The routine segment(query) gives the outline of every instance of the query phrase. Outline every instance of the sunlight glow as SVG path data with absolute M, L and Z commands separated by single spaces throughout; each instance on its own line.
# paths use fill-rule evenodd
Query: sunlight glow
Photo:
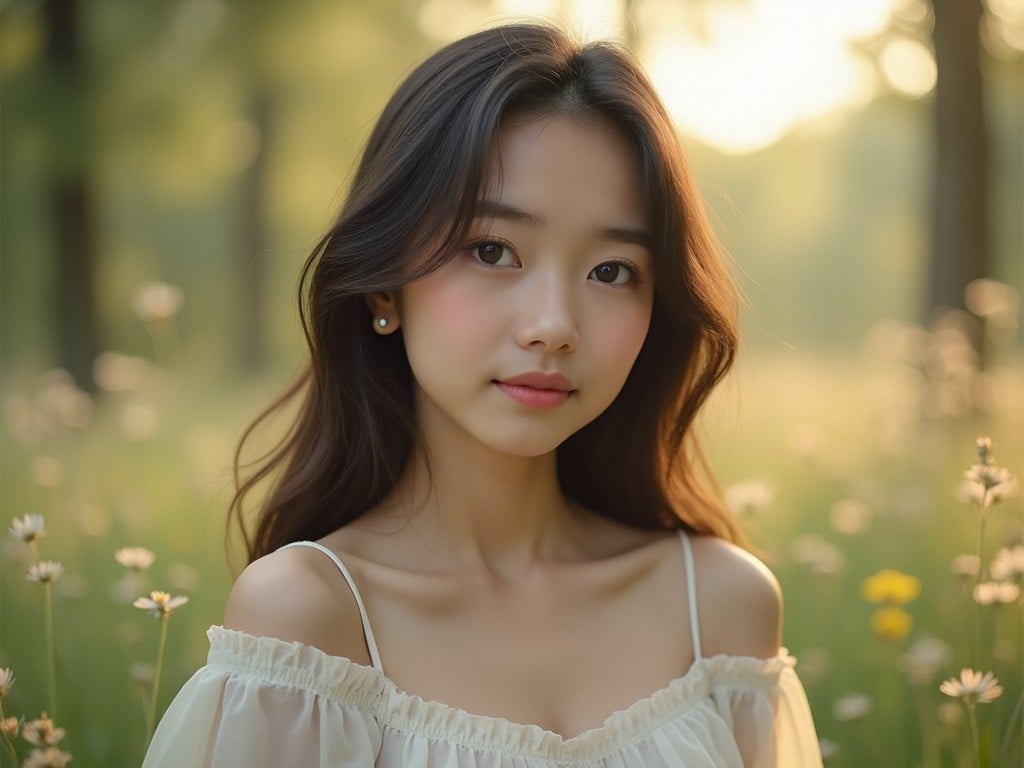
M 1019 0 L 987 0 L 986 5 L 989 10 L 983 21 L 982 35 L 988 49 L 1001 58 L 1013 59 L 1024 51 L 1024 4 Z
M 762 0 L 687 2 L 676 0 L 644 0 L 634 5 L 638 52 L 679 129 L 722 151 L 741 154 L 766 148 L 797 128 L 839 125 L 844 115 L 863 106 L 876 95 L 882 83 L 867 53 L 858 50 L 857 42 L 887 30 L 897 4 L 904 11 L 915 3 L 907 0 Z M 471 0 L 426 0 L 420 8 L 420 22 L 426 34 L 445 42 L 476 30 L 517 18 L 547 18 L 561 22 L 585 39 L 622 38 L 625 0 L 492 0 L 488 3 Z M 888 45 L 881 73 L 893 88 L 912 97 L 927 93 L 934 85 L 934 63 L 928 50 L 916 42 L 902 41 Z
M 936 83 L 937 75 L 936 65 L 931 51 L 920 43 L 907 39 L 898 39 L 887 44 L 880 57 L 879 63 L 883 74 L 890 85 L 899 92 L 910 97 L 919 97 L 931 92 Z
M 874 94 L 878 84 L 869 62 L 851 49 L 850 42 L 881 30 L 888 20 L 892 0 L 863 0 L 857 3 L 824 3 L 813 0 L 752 0 L 744 4 L 708 5 L 701 12 L 700 35 L 695 35 L 668 24 L 660 26 L 645 24 L 642 34 L 645 62 L 672 115 L 683 130 L 723 151 L 743 154 L 769 146 L 806 121 L 818 121 L 833 114 L 864 105 Z M 658 7 L 650 9 L 654 19 L 660 15 Z

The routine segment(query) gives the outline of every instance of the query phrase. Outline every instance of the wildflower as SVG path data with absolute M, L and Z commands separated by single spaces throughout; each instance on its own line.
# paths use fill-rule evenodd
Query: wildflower
M 774 492 L 769 485 L 760 481 L 752 480 L 733 484 L 726 489 L 725 496 L 726 504 L 733 513 L 738 516 L 748 516 L 764 509 L 771 504 L 774 499 Z
M 31 543 L 46 535 L 44 516 L 36 514 L 27 514 L 22 517 L 13 519 L 9 528 L 10 533 L 16 538 L 26 543 Z
M 140 286 L 133 297 L 132 303 L 136 313 L 144 322 L 156 321 L 169 319 L 177 315 L 183 302 L 183 294 L 180 288 L 163 282 L 153 281 Z
M 156 618 L 160 618 L 171 613 L 175 609 L 187 603 L 189 599 L 188 597 L 180 596 L 171 597 L 169 593 L 161 591 L 152 591 L 149 598 L 143 597 L 138 598 L 133 602 L 133 606 L 147 611 Z
M 862 719 L 869 714 L 873 706 L 873 702 L 870 696 L 862 693 L 852 693 L 839 699 L 834 703 L 833 710 L 834 717 L 841 722 L 845 722 Z
M 990 574 L 993 579 L 999 581 L 1007 581 L 1020 579 L 1024 574 L 1024 545 L 1018 545 L 1013 547 L 1003 547 L 997 552 L 990 565 Z
M 0 698 L 7 695 L 13 686 L 15 679 L 12 670 L 9 668 L 0 668 Z
M 72 573 L 64 576 L 59 583 L 54 588 L 56 596 L 62 599 L 70 601 L 81 600 L 89 593 L 89 585 L 88 581 L 79 575 Z
M 792 545 L 792 555 L 797 562 L 810 568 L 814 573 L 822 575 L 833 575 L 841 571 L 845 563 L 844 556 L 840 550 L 825 540 L 813 534 L 806 534 L 796 538 Z
M 969 283 L 964 290 L 965 305 L 970 312 L 987 320 L 998 328 L 1011 330 L 1016 327 L 1018 319 L 1020 299 L 1017 289 L 1012 286 L 989 279 L 978 279 Z
M 976 703 L 990 703 L 996 699 L 1002 694 L 1003 690 L 998 681 L 990 671 L 984 673 L 967 668 L 961 670 L 959 678 L 950 678 L 941 683 L 939 687 L 941 692 L 949 696 L 962 699 L 966 705 L 972 706 Z
M 862 596 L 866 601 L 877 604 L 902 605 L 914 600 L 920 593 L 920 582 L 917 578 L 894 569 L 883 569 L 862 582 L 861 591 Z
M 140 571 L 149 567 L 155 561 L 155 554 L 150 550 L 143 547 L 125 547 L 117 550 L 114 555 L 117 562 L 124 567 L 134 571 Z
M 973 598 L 979 605 L 991 605 L 996 604 L 1005 605 L 1014 603 L 1020 597 L 1020 587 L 1015 583 L 1007 581 L 991 581 L 977 584 L 973 591 Z
M 830 510 L 830 518 L 832 526 L 835 530 L 846 535 L 856 535 L 862 533 L 868 525 L 872 516 L 872 511 L 867 505 L 859 501 L 851 499 L 844 499 L 833 504 Z
M 948 644 L 934 637 L 923 637 L 914 642 L 903 657 L 903 665 L 911 682 L 916 685 L 923 685 L 928 683 L 940 669 L 953 660 L 953 651 Z
M 47 747 L 43 749 L 33 749 L 29 755 L 22 764 L 22 768 L 63 768 L 72 760 L 72 755 L 55 747 Z
M 133 681 L 143 685 L 153 683 L 155 676 L 155 669 L 152 664 L 144 662 L 136 662 L 131 665 L 130 670 L 130 675 Z
M 31 744 L 38 746 L 55 746 L 64 738 L 65 732 L 63 728 L 56 727 L 44 711 L 38 719 L 24 723 L 22 730 L 22 737 Z
M 126 403 L 121 410 L 119 420 L 122 433 L 126 439 L 135 442 L 141 442 L 153 439 L 160 431 L 160 414 L 152 404 L 141 401 Z
M 30 566 L 26 579 L 30 581 L 41 583 L 51 583 L 56 581 L 64 572 L 64 568 L 62 564 L 56 561 L 47 560 Z
M 149 707 L 145 711 L 147 724 L 146 729 L 146 743 L 148 744 L 153 734 L 155 726 L 157 701 L 170 614 L 178 607 L 187 603 L 189 598 L 182 596 L 171 597 L 169 593 L 161 591 L 152 591 L 149 598 L 141 597 L 134 601 L 133 605 L 148 612 L 153 616 L 160 619 L 160 635 L 155 666 L 153 673 L 153 680 Z
M 975 444 L 976 453 L 981 464 L 988 465 L 992 463 L 993 445 L 990 437 L 983 436 L 976 439 Z
M 90 422 L 92 411 L 92 401 L 89 395 L 78 387 L 70 373 L 62 369 L 53 369 L 42 376 L 39 391 L 36 398 L 37 405 L 42 412 L 57 418 L 67 428 L 83 428 Z
M 951 563 L 951 570 L 954 575 L 968 579 L 972 579 L 978 576 L 980 569 L 980 556 L 972 554 L 964 554 L 954 557 Z
M 11 740 L 15 739 L 17 737 L 20 724 L 18 718 L 14 717 L 0 718 L 0 732 L 7 738 Z
M 824 738 L 819 740 L 819 750 L 822 760 L 826 762 L 837 756 L 839 752 L 839 745 L 831 739 Z
M 1016 480 L 1006 469 L 995 464 L 991 439 L 982 436 L 976 442 L 976 450 L 979 462 L 970 467 L 964 474 L 964 481 L 957 491 L 958 497 L 967 502 L 980 505 L 983 512 L 992 504 L 1016 492 Z
M 910 631 L 913 621 L 910 615 L 904 609 L 894 606 L 885 606 L 875 611 L 870 620 L 870 626 L 875 635 L 885 640 L 898 640 L 906 636 Z
M 107 392 L 128 392 L 137 391 L 144 388 L 152 374 L 149 368 L 149 363 L 142 358 L 134 357 L 112 351 L 108 351 L 100 354 L 93 362 L 93 377 L 99 387 Z
M 800 678 L 806 682 L 815 683 L 821 681 L 826 677 L 830 664 L 829 653 L 824 648 L 816 647 L 811 647 L 803 650 L 800 654 Z

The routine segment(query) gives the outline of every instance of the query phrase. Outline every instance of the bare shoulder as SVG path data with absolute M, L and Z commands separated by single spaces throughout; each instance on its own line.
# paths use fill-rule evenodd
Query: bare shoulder
M 692 536 L 698 591 L 698 607 L 705 655 L 722 654 L 768 658 L 777 655 L 781 634 L 782 598 L 779 585 L 774 575 L 757 557 L 735 545 L 713 536 Z
M 227 604 L 223 623 L 225 627 L 258 636 L 272 637 L 287 641 L 295 641 L 318 648 L 332 655 L 345 657 L 362 664 L 370 663 L 356 601 L 341 573 L 325 554 L 309 547 L 292 547 L 271 553 L 253 562 L 240 574 L 232 588 Z

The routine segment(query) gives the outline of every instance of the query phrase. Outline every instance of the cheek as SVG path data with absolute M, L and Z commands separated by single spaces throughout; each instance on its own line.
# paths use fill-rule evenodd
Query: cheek
M 492 304 L 488 313 L 488 302 L 483 301 L 480 294 L 462 281 L 447 279 L 433 279 L 428 277 L 407 289 L 403 299 L 401 318 L 407 344 L 430 344 L 439 350 L 447 345 L 455 348 L 472 343 L 473 339 L 485 332 L 486 325 L 495 312 Z
M 633 365 L 646 337 L 650 320 L 650 311 L 639 307 L 636 311 L 600 314 L 595 317 L 594 328 L 591 344 L 592 354 L 606 369 L 619 371 L 624 378 Z

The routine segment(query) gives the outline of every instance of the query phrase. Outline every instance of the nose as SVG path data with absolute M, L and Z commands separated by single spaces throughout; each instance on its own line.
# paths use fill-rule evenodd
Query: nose
M 546 352 L 569 352 L 575 349 L 579 341 L 577 320 L 573 299 L 566 280 L 557 275 L 549 275 L 525 285 L 526 291 L 523 298 L 516 331 L 516 344 L 525 349 L 540 349 Z

